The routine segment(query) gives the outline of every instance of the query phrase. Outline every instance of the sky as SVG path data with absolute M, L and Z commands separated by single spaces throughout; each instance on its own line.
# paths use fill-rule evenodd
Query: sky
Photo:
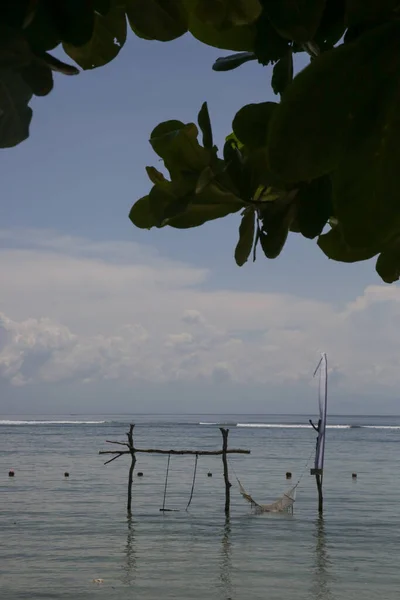
M 232 260 L 240 217 L 235 215 L 189 231 L 135 229 L 127 217 L 132 204 L 152 187 L 145 172 L 145 165 L 161 166 L 147 139 L 155 125 L 166 119 L 193 122 L 203 101 L 208 102 L 216 142 L 221 148 L 237 109 L 248 103 L 276 99 L 269 86 L 269 70 L 251 62 L 230 73 L 216 73 L 210 68 L 216 58 L 227 53 L 204 46 L 188 35 L 170 43 L 147 42 L 131 35 L 116 60 L 105 67 L 70 78 L 56 74 L 54 91 L 47 97 L 33 99 L 34 115 L 29 139 L 14 149 L 2 150 L 0 169 L 0 414 L 141 413 L 315 413 L 318 393 L 312 375 L 322 350 L 328 352 L 330 411 L 335 414 L 397 414 L 400 377 L 399 358 L 400 288 L 383 284 L 375 273 L 373 260 L 350 266 L 327 260 L 314 242 L 292 234 L 281 256 L 273 262 L 261 257 L 239 269 Z

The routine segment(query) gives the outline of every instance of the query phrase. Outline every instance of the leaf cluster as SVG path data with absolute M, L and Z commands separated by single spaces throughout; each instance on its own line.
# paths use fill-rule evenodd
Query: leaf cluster
M 260 0 L 256 2 L 216 1 L 194 3 L 203 10 L 195 14 L 206 24 L 197 35 L 205 43 L 224 48 L 238 50 L 235 54 L 217 59 L 213 68 L 218 71 L 233 70 L 253 60 L 271 67 L 271 85 L 275 93 L 280 95 L 280 103 L 264 102 L 243 107 L 232 120 L 232 135 L 228 137 L 220 159 L 214 149 L 201 148 L 210 159 L 196 165 L 195 174 L 184 171 L 184 159 L 179 168 L 171 171 L 168 165 L 171 157 L 160 154 L 171 176 L 169 186 L 179 200 L 179 220 L 176 215 L 156 220 L 159 207 L 174 206 L 170 200 L 157 205 L 159 182 L 139 206 L 148 210 L 146 226 L 195 226 L 240 210 L 239 240 L 234 252 L 237 265 L 243 265 L 259 245 L 267 258 L 276 258 L 282 250 L 291 231 L 316 240 L 320 249 L 331 259 L 346 262 L 357 262 L 377 256 L 376 269 L 385 282 L 398 281 L 400 273 L 400 172 L 398 166 L 400 155 L 400 122 L 397 104 L 400 88 L 400 9 L 396 0 Z M 300 52 L 308 52 L 310 64 L 294 77 L 293 57 Z M 131 213 L 131 220 L 140 227 L 139 210 L 135 203 Z M 177 183 L 186 177 L 193 183 L 186 188 Z M 215 189 L 228 195 L 222 203 Z M 189 156 L 182 146 L 182 157 Z
M 52 90 L 54 70 L 72 76 L 80 69 L 57 59 L 51 52 L 61 45 L 68 57 L 83 70 L 104 66 L 116 57 L 125 43 L 128 27 L 142 39 L 167 42 L 189 33 L 203 43 L 232 53 L 217 59 L 212 68 L 222 73 L 255 62 L 268 67 L 271 86 L 280 101 L 246 105 L 233 117 L 232 133 L 227 136 L 220 155 L 214 141 L 206 102 L 202 105 L 196 124 L 172 120 L 159 124 L 150 135 L 150 143 L 165 167 L 165 175 L 153 167 L 146 167 L 152 186 L 148 195 L 136 201 L 129 216 L 136 226 L 144 228 L 158 227 L 190 228 L 237 212 L 241 214 L 235 260 L 241 266 L 260 248 L 269 259 L 279 256 L 291 231 L 317 241 L 319 247 L 330 259 L 353 263 L 377 256 L 376 269 L 385 282 L 395 282 L 400 276 L 400 184 L 399 155 L 400 123 L 397 106 L 400 86 L 400 8 L 396 0 L 189 0 L 4 0 L 0 7 L 0 147 L 13 147 L 28 137 L 32 111 L 29 105 L 32 95 L 46 95 Z M 309 57 L 309 66 L 295 75 L 296 56 L 301 52 Z

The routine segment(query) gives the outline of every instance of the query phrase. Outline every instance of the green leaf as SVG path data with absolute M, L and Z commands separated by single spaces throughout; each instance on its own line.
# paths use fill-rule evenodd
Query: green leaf
M 201 173 L 198 179 L 195 191 L 196 195 L 197 194 L 201 193 L 215 178 L 215 174 L 209 166 L 207 166 Z
M 39 4 L 38 0 L 25 0 L 23 3 L 24 7 L 24 11 L 22 25 L 22 29 L 26 29 L 32 22 L 35 16 Z
M 200 128 L 202 132 L 202 138 L 203 146 L 207 149 L 211 150 L 213 147 L 213 142 L 212 129 L 208 109 L 207 102 L 204 102 L 199 112 L 198 117 L 198 123 Z
M 284 190 L 292 186 L 286 186 L 279 177 L 272 173 L 268 161 L 267 148 L 263 147 L 255 149 L 250 152 L 246 152 L 247 148 L 244 147 L 245 158 L 243 168 L 244 173 L 249 181 L 252 192 L 252 197 L 260 186 L 269 187 L 271 186 L 277 189 Z
M 256 55 L 252 52 L 239 52 L 225 57 L 221 57 L 216 60 L 212 67 L 214 71 L 220 72 L 233 70 L 247 62 L 252 61 L 257 59 Z
M 260 233 L 260 244 L 265 255 L 268 259 L 273 259 L 277 258 L 280 254 L 286 242 L 288 236 L 289 228 L 283 223 L 281 226 L 267 233 L 261 230 Z
M 324 176 L 309 182 L 311 183 L 301 185 L 296 196 L 297 212 L 297 222 L 299 230 L 304 237 L 312 239 L 320 235 L 333 213 L 332 190 L 331 180 L 329 176 Z
M 18 29 L 22 29 L 25 18 L 27 13 L 29 9 L 29 5 L 33 3 L 28 0 L 1 0 L 0 7 L 0 23 L 5 24 L 8 26 Z
M 150 209 L 150 205 L 149 196 L 145 196 L 136 201 L 134 205 L 133 205 L 129 214 L 129 218 L 136 227 L 143 229 L 150 229 L 155 226 L 156 226 L 157 222 Z
M 151 182 L 156 185 L 161 185 L 171 183 L 166 180 L 166 179 L 163 174 L 154 167 L 150 166 L 151 167 L 147 166 L 146 171 Z
M 295 205 L 291 202 L 268 202 L 263 204 L 262 212 L 262 228 L 260 232 L 260 243 L 264 253 L 267 258 L 272 259 L 277 258 L 281 252 L 286 242 L 291 224 L 295 215 Z
M 392 283 L 400 279 L 400 239 L 396 238 L 379 256 L 376 263 L 376 270 L 385 283 Z
M 29 128 L 32 116 L 32 110 L 28 105 L 32 95 L 30 87 L 25 83 L 20 74 L 8 69 L 0 69 L 0 148 L 9 148 L 15 146 L 29 137 Z
M 314 38 L 314 42 L 317 44 L 321 51 L 332 49 L 343 36 L 346 28 L 344 21 L 345 15 L 346 0 L 326 0 L 325 5 L 325 9 L 319 26 Z
M 53 71 L 59 72 L 65 75 L 71 76 L 79 74 L 79 69 L 72 65 L 67 64 L 48 53 L 48 52 L 41 53 L 36 56 L 49 67 Z
M 383 105 L 379 109 L 377 122 L 369 136 L 361 143 L 346 152 L 340 165 L 332 175 L 335 214 L 342 225 L 344 236 L 348 244 L 354 247 L 385 245 L 400 229 L 399 197 L 400 193 L 400 173 L 399 169 L 400 153 L 399 141 L 400 131 L 400 116 L 398 110 L 398 100 L 400 89 L 400 78 L 398 74 L 390 85 L 392 94 L 388 97 L 388 90 L 381 90 L 381 100 Z
M 341 162 L 346 148 L 359 142 L 373 124 L 381 88 L 388 85 L 393 67 L 391 57 L 397 57 L 397 43 L 400 25 L 396 22 L 382 27 L 361 37 L 355 42 L 324 53 L 316 59 L 296 77 L 288 88 L 274 114 L 269 127 L 268 150 L 268 161 L 273 172 L 288 183 L 311 180 L 335 170 Z
M 195 124 L 191 123 L 181 126 L 180 121 L 168 121 L 161 124 L 154 129 L 151 135 L 150 142 L 157 154 L 163 158 L 166 167 L 170 173 L 172 178 L 191 173 L 200 173 L 208 164 L 210 160 L 210 153 L 197 142 L 198 130 Z
M 224 29 L 231 26 L 238 26 L 250 24 L 256 20 L 261 15 L 262 7 L 258 0 L 198 0 L 196 5 L 195 12 L 196 16 L 204 23 L 215 26 L 217 28 Z
M 10 67 L 15 68 L 25 66 L 31 62 L 32 58 L 32 53 L 29 44 L 19 31 L 10 27 L 0 25 L 0 68 Z
M 232 133 L 227 136 L 226 135 L 225 142 L 229 142 L 231 143 L 240 150 L 244 147 L 244 146 L 233 132 Z
M 207 190 L 197 195 L 190 195 L 178 198 L 157 186 L 153 187 L 149 195 L 138 200 L 131 209 L 129 217 L 134 225 L 143 229 L 149 229 L 155 226 L 160 227 L 169 226 L 180 229 L 185 229 L 200 226 L 208 221 L 224 217 L 238 211 L 243 208 L 243 203 L 237 198 L 231 194 L 222 191 L 215 185 L 211 185 Z
M 348 263 L 358 262 L 370 259 L 378 253 L 379 249 L 370 247 L 362 248 L 351 248 L 345 241 L 339 226 L 335 226 L 327 233 L 319 236 L 318 241 L 318 245 L 327 257 L 333 260 Z
M 58 31 L 63 42 L 75 46 L 81 46 L 88 43 L 91 40 L 95 23 L 95 15 L 91 1 L 72 0 L 61 2 L 47 2 L 47 8 L 52 16 L 54 24 Z
M 223 155 L 225 163 L 225 168 L 227 173 L 234 185 L 239 191 L 240 197 L 246 199 L 250 197 L 247 188 L 246 182 L 243 176 L 244 172 L 244 159 L 237 145 L 234 140 L 228 139 L 225 143 L 223 150 Z
M 111 0 L 93 0 L 93 7 L 95 11 L 96 12 L 101 15 L 105 16 L 108 12 L 110 10 L 111 4 Z
M 169 189 L 155 184 L 148 195 L 150 211 L 153 216 L 156 227 L 162 227 L 165 223 L 168 212 L 168 207 L 178 205 L 181 200 L 174 195 L 171 190 L 171 185 Z M 170 216 L 175 216 L 174 209 L 169 211 Z
M 169 189 L 164 186 L 155 185 L 151 190 L 149 196 L 150 210 L 154 218 L 157 227 L 163 227 L 170 224 L 174 219 L 186 213 L 189 208 L 191 197 L 188 195 L 184 195 L 179 197 L 173 193 L 171 185 Z
M 169 224 L 171 220 L 184 214 L 187 210 L 189 206 L 190 201 L 190 197 L 184 197 L 180 198 L 177 198 L 168 204 L 165 208 L 163 216 L 163 220 L 161 226 Z
M 188 196 L 188 206 L 185 212 L 180 216 L 168 220 L 166 224 L 175 228 L 183 229 L 200 226 L 206 222 L 224 217 L 230 214 L 236 213 L 244 207 L 244 203 L 238 198 L 231 193 L 221 190 L 217 184 L 211 183 L 201 193 Z
M 53 79 L 52 70 L 42 61 L 38 59 L 34 59 L 29 65 L 20 69 L 21 76 L 31 89 L 36 96 L 44 96 L 50 93 L 53 88 Z
M 185 125 L 183 122 L 176 120 L 169 120 L 161 123 L 154 128 L 150 136 L 150 142 L 154 151 L 162 158 L 166 158 L 172 139 L 177 136 L 180 130 L 184 129 Z
M 253 51 L 256 31 L 255 25 L 234 26 L 219 30 L 214 26 L 203 22 L 196 16 L 195 11 L 189 11 L 189 30 L 192 35 L 204 44 L 224 50 L 229 50 L 238 52 L 243 51 Z M 187 0 L 190 6 L 193 0 Z
M 276 63 L 273 69 L 273 73 L 271 81 L 271 85 L 274 93 L 282 95 L 286 89 L 293 79 L 293 57 L 291 48 L 288 48 L 285 55 Z
M 141 37 L 165 42 L 170 41 L 179 37 L 188 31 L 188 14 L 183 0 L 126 0 L 126 10 L 129 22 L 133 31 Z
M 399 4 L 398 0 L 346 0 L 346 8 L 345 21 L 347 26 L 350 27 L 361 25 L 368 23 L 375 25 L 389 20 L 398 15 L 398 10 Z
M 256 191 L 253 198 L 254 202 L 270 202 L 278 200 L 282 197 L 286 197 L 286 192 L 279 190 L 274 189 L 272 186 L 266 187 L 264 185 L 260 185 Z
M 46 3 L 42 2 L 38 2 L 32 19 L 25 30 L 26 39 L 35 53 L 54 49 L 61 41 L 61 36 L 54 22 L 52 15 L 48 9 Z
M 247 261 L 252 250 L 255 230 L 255 215 L 253 209 L 246 209 L 242 218 L 239 229 L 239 240 L 235 249 L 235 260 L 238 266 L 243 266 Z
M 256 23 L 256 35 L 254 45 L 254 51 L 260 63 L 265 66 L 271 63 L 275 63 L 286 54 L 289 47 L 289 41 L 285 39 L 276 31 L 268 17 L 264 11 Z
M 261 14 L 262 10 L 262 6 L 260 0 L 231 0 L 228 4 L 228 18 L 230 23 L 237 26 L 250 24 L 257 20 Z
M 64 51 L 80 66 L 85 70 L 96 68 L 104 65 L 110 62 L 118 55 L 126 40 L 127 30 L 125 11 L 124 6 L 115 1 L 112 5 L 110 11 L 104 16 L 96 14 L 93 33 L 91 40 L 86 44 L 80 47 L 76 47 L 70 44 L 63 44 Z
M 269 125 L 275 110 L 278 105 L 272 102 L 265 102 L 263 103 L 246 105 L 239 110 L 234 119 L 232 125 L 233 130 L 238 139 L 246 146 L 252 149 L 260 148 L 266 145 Z
M 264 9 L 275 28 L 281 36 L 299 43 L 306 42 L 313 39 L 321 20 L 325 5 L 325 0 L 263 0 Z
M 219 29 L 229 25 L 226 23 L 227 3 L 225 0 L 196 0 L 194 8 L 187 3 L 188 7 L 202 23 L 216 27 L 218 29 Z

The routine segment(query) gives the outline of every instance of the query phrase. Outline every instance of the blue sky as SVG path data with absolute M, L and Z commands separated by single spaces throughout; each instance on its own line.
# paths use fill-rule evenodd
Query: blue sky
M 188 35 L 168 44 L 146 42 L 131 35 L 118 58 L 104 68 L 71 78 L 56 75 L 55 88 L 50 96 L 33 100 L 34 115 L 30 138 L 15 149 L 3 151 L 0 172 L 3 192 L 0 202 L 0 272 L 3 282 L 0 294 L 0 386 L 5 412 L 68 412 L 77 406 L 88 413 L 106 405 L 112 388 L 116 410 L 184 411 L 239 411 L 269 412 L 313 410 L 315 394 L 309 382 L 319 351 L 328 350 L 338 412 L 397 412 L 399 344 L 392 332 L 400 308 L 399 289 L 382 285 L 371 262 L 347 266 L 327 260 L 314 243 L 292 234 L 282 256 L 275 261 L 259 260 L 240 269 L 233 262 L 233 250 L 237 239 L 238 215 L 189 231 L 166 229 L 147 232 L 135 229 L 127 219 L 131 204 L 151 189 L 144 166 L 160 165 L 148 142 L 150 131 L 161 121 L 173 118 L 193 122 L 204 99 L 208 102 L 216 143 L 221 147 L 236 111 L 244 104 L 276 99 L 269 87 L 269 70 L 252 62 L 231 73 L 213 73 L 212 62 L 225 53 L 202 45 Z

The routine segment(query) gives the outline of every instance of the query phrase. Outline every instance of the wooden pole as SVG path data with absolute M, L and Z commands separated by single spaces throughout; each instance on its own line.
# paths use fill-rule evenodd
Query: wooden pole
M 321 516 L 323 513 L 323 497 L 322 484 L 323 476 L 322 472 L 320 473 L 316 473 L 315 478 L 316 476 L 316 481 L 318 493 L 318 511 Z
M 314 475 L 315 477 L 317 487 L 318 497 L 318 511 L 321 516 L 323 513 L 323 489 L 322 485 L 323 481 L 323 471 L 322 469 L 318 469 L 312 468 L 310 471 L 311 475 Z
M 230 490 L 231 484 L 229 480 L 228 464 L 227 460 L 227 456 L 228 448 L 227 450 L 228 442 L 228 438 L 229 430 L 221 427 L 220 430 L 222 435 L 223 441 L 222 453 L 223 471 L 224 478 L 225 484 L 225 514 L 229 516 L 230 508 Z
M 133 443 L 133 432 L 134 424 L 130 424 L 130 428 L 128 434 L 127 432 L 129 452 L 131 456 L 131 463 L 129 471 L 128 482 L 128 494 L 127 507 L 128 513 L 131 513 L 132 493 L 132 489 L 133 473 L 136 462 L 136 457 L 134 448 Z

